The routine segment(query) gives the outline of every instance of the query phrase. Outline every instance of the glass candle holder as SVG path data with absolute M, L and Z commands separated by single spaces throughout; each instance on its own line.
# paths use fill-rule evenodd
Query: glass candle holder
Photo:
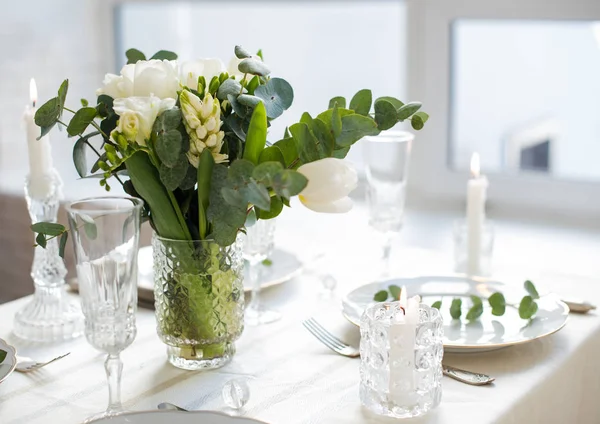
M 396 322 L 397 315 L 405 313 L 398 302 L 385 302 L 376 304 L 366 309 L 361 319 L 360 366 L 360 398 L 364 407 L 377 414 L 397 418 L 409 418 L 422 415 L 440 405 L 442 394 L 443 323 L 440 311 L 425 304 L 419 304 L 419 318 L 416 326 Z
M 486 220 L 483 225 L 481 231 L 481 241 L 476 272 L 470 272 L 469 261 L 469 244 L 467 223 L 463 220 L 459 220 L 454 223 L 454 248 L 455 272 L 477 276 L 487 277 L 491 276 L 491 265 L 493 252 L 494 236 L 494 230 L 492 221 Z

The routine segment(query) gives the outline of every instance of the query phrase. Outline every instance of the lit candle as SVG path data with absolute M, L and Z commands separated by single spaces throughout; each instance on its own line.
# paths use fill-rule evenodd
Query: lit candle
M 390 360 L 390 370 L 389 389 L 390 393 L 398 401 L 412 392 L 415 386 L 414 375 L 415 365 L 414 361 L 415 353 L 416 326 L 418 322 L 418 309 L 419 297 L 408 298 L 407 288 L 402 286 L 399 301 L 400 307 L 405 311 L 397 314 L 390 324 L 389 332 L 390 348 L 389 356 Z
M 481 248 L 483 227 L 485 219 L 485 211 L 486 193 L 488 185 L 488 179 L 484 176 L 480 175 L 480 159 L 478 153 L 473 153 L 471 160 L 471 174 L 472 178 L 468 181 L 467 200 L 467 244 L 468 248 L 467 263 L 467 274 L 473 276 L 480 274 L 480 264 Z
M 30 94 L 31 104 L 26 107 L 24 114 L 28 147 L 29 165 L 29 184 L 28 188 L 30 196 L 36 198 L 46 198 L 51 189 L 51 185 L 49 177 L 52 167 L 51 149 L 47 135 L 37 140 L 41 133 L 41 129 L 35 123 L 34 117 L 36 112 L 37 88 L 33 77 L 30 81 Z

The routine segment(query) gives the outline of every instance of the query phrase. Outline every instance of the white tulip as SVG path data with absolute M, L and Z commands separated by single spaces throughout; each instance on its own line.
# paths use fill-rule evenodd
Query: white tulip
M 235 56 L 233 56 L 229 62 L 227 69 L 229 76 L 234 76 L 237 81 L 238 79 L 238 81 L 242 79 L 244 74 L 243 73 L 239 71 L 238 67 L 240 63 L 243 59 L 239 59 Z
M 161 99 L 169 98 L 176 99 L 179 88 L 178 67 L 176 61 L 158 60 L 149 60 L 125 65 L 121 70 L 120 75 L 110 74 L 106 74 L 103 83 L 103 87 L 97 90 L 96 95 L 105 94 L 115 99 L 125 98 L 134 96 L 141 97 L 155 96 Z
M 348 197 L 349 193 L 356 188 L 358 180 L 357 174 L 353 167 L 346 161 L 342 159 L 332 158 L 325 158 L 320 160 L 308 163 L 299 167 L 298 171 L 308 179 L 308 183 L 304 190 L 300 193 L 299 198 L 303 205 L 312 210 L 317 212 L 332 213 L 344 213 L 352 209 L 353 204 L 352 200 Z
M 182 84 L 195 90 L 198 90 L 198 78 L 203 75 L 207 84 L 210 84 L 210 82 L 214 76 L 219 77 L 221 73 L 226 72 L 225 64 L 219 59 L 206 58 L 208 59 L 197 59 L 199 60 L 185 62 L 180 65 L 180 76 Z
M 157 117 L 162 111 L 175 107 L 176 99 L 167 98 L 162 100 L 154 95 L 150 97 L 134 97 L 115 99 L 113 106 L 114 111 L 120 117 L 117 129 L 116 130 L 124 134 L 128 139 L 128 141 L 135 141 L 140 145 L 144 146 L 150 137 L 153 125 Z M 138 126 L 134 140 L 127 137 L 126 127 L 132 119 L 132 114 L 137 118 Z

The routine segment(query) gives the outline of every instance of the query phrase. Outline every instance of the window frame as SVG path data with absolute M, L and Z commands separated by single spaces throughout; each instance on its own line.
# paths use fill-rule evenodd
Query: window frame
M 407 0 L 408 34 L 408 94 L 411 99 L 419 99 L 431 117 L 424 130 L 417 133 L 413 150 L 409 188 L 411 195 L 419 199 L 453 202 L 464 201 L 468 171 L 451 169 L 450 162 L 451 75 L 451 23 L 457 19 L 565 20 L 600 20 L 600 3 L 595 0 L 510 0 L 494 1 L 468 0 Z M 490 205 L 513 210 L 538 211 L 544 210 L 552 214 L 573 217 L 585 217 L 596 216 L 600 210 L 600 182 L 570 181 L 553 178 L 543 174 L 529 173 L 515 174 L 487 173 L 483 170 L 490 182 L 488 197 Z

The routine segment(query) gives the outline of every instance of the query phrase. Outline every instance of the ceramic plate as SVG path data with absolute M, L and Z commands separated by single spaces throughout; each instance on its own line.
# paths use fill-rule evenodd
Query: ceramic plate
M 302 271 L 302 264 L 298 258 L 292 253 L 276 248 L 269 259 L 273 262 L 270 266 L 265 266 L 262 275 L 263 280 L 262 287 L 268 287 L 283 283 L 290 280 Z M 153 283 L 154 285 L 153 273 L 152 246 L 140 248 L 138 256 L 139 272 L 138 292 L 140 299 L 147 300 L 153 300 Z M 251 289 L 248 284 L 249 280 L 247 265 L 244 269 L 244 290 L 248 293 Z
M 260 423 L 265 424 L 264 422 L 244 417 L 234 417 L 217 412 L 207 411 L 184 412 L 180 411 L 149 411 L 129 413 L 124 414 L 113 417 L 105 418 L 93 421 L 95 423 L 126 424 L 162 424 L 166 423 L 173 424 L 188 424 L 192 423 L 211 424 L 243 424 Z
M 6 357 L 0 366 L 0 383 L 6 379 L 14 370 L 17 364 L 16 353 L 16 349 L 12 346 L 2 339 L 0 339 L 0 350 L 6 351 L 7 353 Z
M 349 293 L 342 301 L 342 308 L 344 316 L 355 325 L 359 325 L 361 316 L 366 307 L 374 303 L 373 296 L 376 292 L 393 284 L 407 287 L 408 296 L 421 295 L 423 303 L 431 304 L 438 300 L 442 301 L 441 309 L 444 321 L 444 346 L 446 351 L 478 351 L 491 350 L 531 341 L 551 334 L 559 330 L 566 324 L 568 316 L 568 307 L 554 294 L 544 295 L 537 301 L 539 308 L 534 320 L 528 321 L 519 318 L 517 307 L 507 306 L 505 314 L 499 317 L 493 316 L 488 303 L 484 301 L 484 312 L 476 322 L 468 322 L 464 317 L 470 303 L 469 296 L 474 295 L 486 298 L 496 291 L 502 292 L 508 303 L 517 304 L 526 293 L 522 288 L 509 286 L 494 281 L 461 277 L 435 277 L 395 279 L 384 282 L 373 283 L 362 286 Z M 454 297 L 463 298 L 463 320 L 452 320 L 448 310 Z

